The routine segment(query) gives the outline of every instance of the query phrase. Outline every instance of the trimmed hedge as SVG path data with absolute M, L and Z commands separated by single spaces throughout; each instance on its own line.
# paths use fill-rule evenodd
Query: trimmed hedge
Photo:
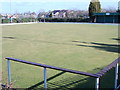
M 1 22 L 4 23 L 10 23 L 10 19 L 2 19 Z
M 89 18 L 84 19 L 80 18 L 44 18 L 46 19 L 42 18 L 38 18 L 39 23 L 40 22 L 45 22 L 43 21 L 48 22 L 89 22 Z
M 18 19 L 14 19 L 13 18 L 12 23 L 16 23 L 27 22 L 34 22 L 38 20 L 35 18 L 21 18 L 23 19 L 16 18 Z M 2 19 L 1 22 L 4 23 L 10 23 L 10 19 Z
M 16 18 L 18 19 L 13 19 L 13 21 L 11 22 L 15 23 L 28 22 L 37 22 L 35 21 L 44 22 L 44 21 L 47 22 L 89 22 L 89 18 L 83 19 L 85 18 L 44 18 L 46 19 L 42 18 L 21 18 L 23 19 Z M 10 23 L 10 19 L 2 19 L 2 23 Z

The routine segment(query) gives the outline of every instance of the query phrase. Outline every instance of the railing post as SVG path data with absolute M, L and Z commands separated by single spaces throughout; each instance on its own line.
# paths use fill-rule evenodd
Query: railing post
M 7 60 L 8 73 L 8 83 L 9 87 L 11 83 L 11 75 L 10 64 L 10 60 Z
M 96 90 L 99 90 L 99 82 L 100 78 L 98 78 L 100 77 L 96 78 L 96 87 L 95 85 Z
M 118 68 L 119 64 L 117 62 L 115 69 L 115 84 L 114 89 L 116 90 L 117 89 L 118 79 Z
M 47 90 L 47 71 L 45 67 L 44 70 L 44 90 Z

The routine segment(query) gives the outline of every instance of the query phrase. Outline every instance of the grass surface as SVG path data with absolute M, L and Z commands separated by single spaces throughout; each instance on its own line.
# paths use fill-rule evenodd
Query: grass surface
M 97 72 L 102 68 L 109 64 L 117 58 L 118 58 L 118 26 L 116 25 L 101 25 L 79 24 L 58 24 L 42 23 L 38 23 L 40 24 L 20 25 L 16 25 L 4 26 L 2 27 L 3 33 L 3 37 L 2 35 L 3 40 L 2 45 L 3 43 L 3 82 L 5 82 L 7 77 L 7 71 L 5 57 L 11 57 L 24 60 L 55 66 L 65 68 L 82 71 L 87 72 L 95 73 Z M 39 82 L 41 82 L 38 86 L 42 87 L 43 83 L 42 84 L 43 76 L 43 68 L 40 68 L 23 64 L 14 62 L 13 61 L 11 67 L 12 79 L 13 83 L 15 81 L 14 86 L 17 87 L 22 87 L 27 88 Z M 85 88 L 87 84 L 87 87 L 94 87 L 94 79 L 87 77 L 82 76 L 80 75 L 76 75 L 48 69 L 47 75 L 48 79 L 50 79 L 48 82 L 48 87 L 51 88 L 56 88 L 54 87 L 61 88 L 76 88 L 81 87 Z M 110 82 L 112 83 L 102 85 L 102 87 L 112 87 L 113 81 Z

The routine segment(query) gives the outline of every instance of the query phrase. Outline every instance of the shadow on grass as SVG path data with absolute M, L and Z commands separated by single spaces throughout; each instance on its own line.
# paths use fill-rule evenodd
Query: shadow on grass
M 111 38 L 114 40 L 120 41 L 120 39 L 118 38 Z
M 77 44 L 77 46 L 90 47 L 95 48 L 101 50 L 108 51 L 109 52 L 120 53 L 120 45 L 116 44 L 106 44 L 102 43 L 90 42 L 85 42 L 77 41 L 73 41 L 71 42 L 83 43 L 81 44 Z M 88 44 L 86 45 L 81 45 L 83 44 Z
M 120 45 L 118 44 L 109 44 L 101 43 L 91 42 L 87 42 L 75 41 L 71 41 L 75 43 L 66 43 L 62 42 L 64 43 L 60 42 L 54 42 L 50 41 L 38 40 L 33 40 L 25 39 L 21 39 L 23 40 L 27 41 L 25 40 L 30 41 L 34 41 L 42 43 L 48 43 L 55 44 L 68 45 L 77 46 L 86 47 L 90 47 L 95 48 L 101 50 L 108 51 L 109 52 L 120 53 Z M 16 39 L 16 37 L 4 37 L 2 38 L 11 39 Z M 119 43 L 120 39 L 116 38 L 112 38 L 113 40 L 117 40 Z M 83 45 L 84 43 L 85 45 Z M 77 43 L 77 44 L 76 45 L 76 43 Z M 78 44 L 79 43 L 81 44 Z M 86 44 L 87 44 L 88 45 L 86 45 Z
M 113 68 L 104 75 L 100 78 L 100 86 L 101 90 L 103 88 L 114 88 L 115 76 L 115 68 Z M 94 88 L 95 86 L 95 79 L 93 78 L 88 78 L 88 81 L 84 83 L 81 83 L 75 86 L 75 88 L 86 88 L 84 87 L 90 88 Z M 120 85 L 120 78 L 119 78 L 118 82 Z M 119 76 L 118 77 L 120 77 L 120 69 L 119 70 Z M 120 66 L 118 67 L 120 68 Z
M 73 46 L 81 46 L 81 47 L 92 47 L 92 48 L 95 48 L 100 50 L 108 51 L 108 52 L 120 53 L 120 45 L 119 44 L 105 44 L 105 43 L 96 43 L 96 42 L 81 42 L 81 41 L 72 41 L 72 42 L 76 42 L 74 44 L 73 43 L 52 42 L 52 41 L 44 41 L 44 40 L 29 40 L 29 39 L 21 39 L 26 41 L 27 40 L 27 41 L 36 41 L 36 42 L 41 42 L 41 43 L 62 44 L 62 45 L 73 45 Z M 16 37 L 2 37 L 7 39 L 16 39 Z M 119 38 L 112 38 L 112 40 L 117 40 L 119 43 L 120 39 Z M 87 45 L 83 45 L 83 44 L 87 44 Z M 78 44 L 79 42 L 80 44 Z M 77 43 L 77 44 L 76 43 Z
M 60 76 L 66 72 L 61 72 L 57 74 L 56 75 L 51 77 L 47 79 L 47 88 L 50 89 L 55 89 L 60 90 L 58 89 L 65 90 L 71 90 L 83 88 L 91 88 L 89 89 L 93 88 L 91 89 L 95 88 L 95 83 L 96 79 L 91 77 L 87 77 L 82 75 L 74 75 L 64 79 L 61 78 L 60 80 L 57 80 L 53 82 L 52 79 L 56 78 L 56 77 Z M 102 77 L 101 77 L 100 82 L 100 86 L 101 90 L 103 88 L 114 88 L 114 84 L 115 72 L 115 68 L 113 68 L 108 72 Z M 41 82 L 40 82 L 28 88 L 29 89 L 35 90 L 36 88 L 36 90 L 44 87 L 43 86 L 44 81 L 43 81 Z M 102 68 L 96 68 L 98 69 L 94 69 L 93 71 L 89 71 L 92 73 L 100 71 Z M 119 74 L 119 78 L 120 77 L 120 73 Z M 119 72 L 120 72 L 120 69 L 119 68 Z M 120 81 L 120 78 L 119 79 L 118 81 Z M 120 65 L 119 67 L 120 68 Z
M 16 37 L 3 37 L 1 38 L 10 39 L 16 39 Z
M 47 81 L 49 81 L 65 73 L 66 72 L 61 72 L 47 79 Z M 33 89 L 40 85 L 41 85 L 45 82 L 43 81 L 41 82 L 40 82 L 34 85 L 29 87 L 28 89 Z

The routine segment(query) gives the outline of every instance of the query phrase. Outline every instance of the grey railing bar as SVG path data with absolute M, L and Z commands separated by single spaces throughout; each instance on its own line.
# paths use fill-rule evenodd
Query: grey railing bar
M 119 66 L 117 62 L 115 70 L 115 84 L 114 88 L 116 89 L 118 84 L 118 68 Z
M 95 89 L 98 90 L 99 90 L 99 88 L 100 78 L 96 78 L 96 84 Z
M 92 74 L 90 73 L 84 72 L 73 70 L 62 68 L 48 65 L 37 63 L 32 62 L 23 60 L 16 59 L 14 58 L 6 57 L 5 59 L 14 61 L 23 63 L 32 65 L 41 67 L 53 69 L 62 71 L 66 72 L 70 72 L 71 73 L 83 75 L 93 77 L 95 78 L 100 77 L 100 76 L 96 74 Z
M 48 69 L 44 68 L 44 90 L 47 90 L 47 70 Z
M 10 87 L 11 81 L 11 73 L 10 64 L 10 60 L 7 61 L 8 71 L 8 84 Z

